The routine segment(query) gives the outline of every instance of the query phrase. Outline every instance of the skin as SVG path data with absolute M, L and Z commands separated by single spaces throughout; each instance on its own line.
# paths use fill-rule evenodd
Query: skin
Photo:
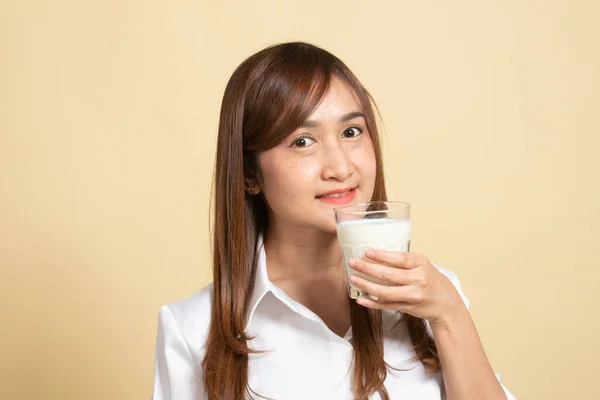
M 308 120 L 308 124 L 295 130 L 284 142 L 274 148 L 259 154 L 259 166 L 263 183 L 251 182 L 255 195 L 261 191 L 268 205 L 270 226 L 265 241 L 269 279 L 291 297 L 316 313 L 334 333 L 343 336 L 350 327 L 349 303 L 343 270 L 340 266 L 342 257 L 335 232 L 334 205 L 325 203 L 316 197 L 325 192 L 342 188 L 356 187 L 356 195 L 352 203 L 368 201 L 372 198 L 376 173 L 375 152 L 364 118 L 360 117 L 344 120 L 350 113 L 359 112 L 360 108 L 351 90 L 339 80 L 334 79 L 330 90 Z M 364 260 L 350 260 L 351 266 L 356 270 L 395 284 L 391 286 L 379 285 L 354 276 L 353 284 L 382 299 L 377 301 L 364 298 L 357 300 L 360 305 L 370 308 L 401 311 L 429 321 L 436 341 L 443 373 L 447 399 L 504 399 L 505 395 L 490 366 L 469 313 L 452 283 L 432 265 L 424 255 L 376 250 L 368 251 Z
M 373 193 L 376 171 L 374 148 L 363 116 L 346 119 L 350 114 L 360 112 L 360 108 L 351 91 L 338 80 L 334 80 L 329 91 L 307 121 L 307 126 L 296 129 L 280 145 L 259 154 L 258 160 L 262 184 L 254 183 L 255 192 L 261 191 L 268 205 L 270 226 L 265 239 L 265 246 L 269 279 L 293 298 L 306 306 L 322 318 L 332 331 L 342 337 L 350 327 L 349 303 L 343 271 L 340 267 L 341 255 L 337 240 L 333 210 L 336 206 L 317 199 L 322 193 L 343 188 L 356 187 L 355 202 L 369 201 Z

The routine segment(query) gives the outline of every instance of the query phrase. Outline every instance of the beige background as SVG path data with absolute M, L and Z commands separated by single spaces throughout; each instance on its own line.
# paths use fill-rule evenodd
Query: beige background
M 425 1 L 152 1 L 144 0 L 78 1 L 2 0 L 0 10 L 0 399 L 148 399 L 151 393 L 157 313 L 161 305 L 187 296 L 209 281 L 208 205 L 219 104 L 228 76 L 243 59 L 268 44 L 285 40 L 305 40 L 321 45 L 344 59 L 372 92 L 380 106 L 386 126 L 385 157 L 391 197 L 414 203 L 414 247 L 438 263 L 457 272 L 473 305 L 473 314 L 490 358 L 507 385 L 521 399 L 600 399 L 598 378 L 600 273 L 596 254 L 600 235 L 599 133 L 600 89 L 600 1 Z

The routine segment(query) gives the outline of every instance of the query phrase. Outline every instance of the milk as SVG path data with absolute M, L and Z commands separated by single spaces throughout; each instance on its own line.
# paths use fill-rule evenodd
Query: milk
M 337 224 L 337 235 L 343 254 L 346 276 L 355 275 L 361 276 L 369 280 L 377 283 L 386 284 L 386 283 L 357 272 L 348 266 L 348 261 L 352 258 L 360 259 L 364 258 L 364 254 L 367 249 L 381 249 L 390 251 L 405 252 L 409 251 L 411 228 L 410 220 L 390 218 L 373 218 L 369 219 L 363 219 L 343 221 Z M 357 288 L 348 281 L 348 285 L 350 297 L 354 299 L 368 294 Z

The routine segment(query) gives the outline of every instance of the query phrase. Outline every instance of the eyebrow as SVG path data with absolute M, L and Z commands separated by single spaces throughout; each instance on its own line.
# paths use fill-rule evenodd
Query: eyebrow
M 346 114 L 342 116 L 339 120 L 341 122 L 346 122 L 360 117 L 364 118 L 364 114 L 363 113 L 358 111 L 354 111 Z M 298 127 L 300 128 L 314 128 L 320 126 L 320 123 L 317 121 L 311 120 L 307 120 Z

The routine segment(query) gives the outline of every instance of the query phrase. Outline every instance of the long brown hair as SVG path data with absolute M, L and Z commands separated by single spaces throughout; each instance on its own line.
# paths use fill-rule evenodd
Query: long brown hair
M 365 118 L 375 150 L 377 171 L 373 200 L 386 200 L 380 140 L 376 124 L 373 99 L 346 65 L 331 53 L 307 43 L 293 42 L 269 47 L 249 57 L 235 70 L 226 87 L 221 108 L 214 179 L 213 262 L 213 297 L 212 314 L 205 355 L 202 361 L 205 388 L 210 400 L 238 400 L 255 394 L 248 386 L 248 354 L 255 352 L 248 347 L 249 336 L 245 332 L 246 319 L 256 273 L 258 237 L 268 229 L 268 218 L 266 204 L 261 196 L 250 196 L 244 191 L 246 179 L 260 179 L 256 154 L 276 146 L 309 117 L 326 93 L 333 77 L 340 79 L 354 91 Z M 382 322 L 381 312 L 364 308 L 351 301 L 352 344 L 354 351 L 354 392 L 357 399 L 365 399 L 374 392 L 380 392 L 384 399 L 389 399 L 384 383 L 388 367 L 384 361 Z M 429 336 L 422 320 L 404 314 L 403 319 L 409 332 L 416 354 L 429 372 L 438 372 L 439 364 L 434 342 Z

